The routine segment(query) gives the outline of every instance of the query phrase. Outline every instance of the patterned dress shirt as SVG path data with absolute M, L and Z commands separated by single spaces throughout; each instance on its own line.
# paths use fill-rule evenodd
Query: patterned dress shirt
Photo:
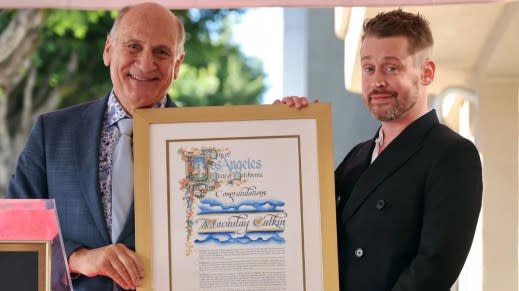
M 118 121 L 125 118 L 132 118 L 124 109 L 120 103 L 112 90 L 109 96 L 108 101 L 107 108 L 104 115 L 100 141 L 99 166 L 99 182 L 102 204 L 109 233 L 111 233 L 112 218 L 111 209 L 112 195 L 111 191 L 112 183 L 112 155 L 120 135 L 117 126 Z M 164 108 L 167 100 L 167 96 L 163 96 L 165 97 L 157 104 L 152 108 Z

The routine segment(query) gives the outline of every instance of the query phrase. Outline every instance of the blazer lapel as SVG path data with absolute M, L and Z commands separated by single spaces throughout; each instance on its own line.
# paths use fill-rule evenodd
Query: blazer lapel
M 350 197 L 346 203 L 341 218 L 344 223 L 349 219 L 376 188 L 384 182 L 384 180 L 400 168 L 421 148 L 425 137 L 431 128 L 439 123 L 435 110 L 432 110 L 421 117 L 410 125 L 395 139 L 390 143 L 387 147 L 367 169 L 360 177 L 355 186 Z
M 79 172 L 81 191 L 99 231 L 106 244 L 109 244 L 111 241 L 104 215 L 101 199 L 101 195 L 99 187 L 99 177 L 98 173 L 99 161 L 100 133 L 108 96 L 94 102 L 82 112 L 80 123 L 78 127 L 76 138 L 76 161 L 78 166 Z
M 174 103 L 169 95 L 167 95 L 167 97 L 165 98 L 167 98 L 165 107 L 176 107 L 178 106 Z

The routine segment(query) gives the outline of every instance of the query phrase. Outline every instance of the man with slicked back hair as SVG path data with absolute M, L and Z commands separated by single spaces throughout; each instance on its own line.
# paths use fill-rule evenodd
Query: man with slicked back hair
M 464 264 L 472 242 L 481 206 L 482 194 L 482 170 L 478 152 L 474 144 L 440 123 L 434 110 L 427 110 L 427 86 L 433 82 L 436 66 L 432 58 L 433 37 L 428 23 L 422 16 L 397 9 L 379 14 L 364 23 L 360 53 L 361 61 L 363 101 L 370 112 L 382 124 L 372 138 L 359 144 L 352 149 L 335 171 L 336 200 L 340 282 L 340 291 L 448 291 L 457 278 Z M 300 108 L 309 104 L 305 97 L 286 97 L 276 102 Z

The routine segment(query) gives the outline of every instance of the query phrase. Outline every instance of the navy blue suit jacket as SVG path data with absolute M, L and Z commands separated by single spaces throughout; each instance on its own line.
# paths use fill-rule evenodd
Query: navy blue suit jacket
M 24 198 L 55 199 L 65 250 L 67 257 L 78 248 L 83 247 L 90 249 L 102 247 L 112 243 L 102 208 L 98 169 L 101 132 L 104 114 L 107 105 L 108 95 L 98 100 L 42 115 L 37 120 L 31 132 L 26 145 L 19 157 L 15 171 L 9 182 L 8 198 Z M 73 280 L 74 290 L 79 291 L 84 290 L 113 291 L 113 283 L 111 279 L 101 276 L 90 278 L 82 276 Z M 133 205 L 129 217 L 117 242 L 122 243 L 134 250 L 135 244 Z M 169 96 L 166 107 L 175 107 Z

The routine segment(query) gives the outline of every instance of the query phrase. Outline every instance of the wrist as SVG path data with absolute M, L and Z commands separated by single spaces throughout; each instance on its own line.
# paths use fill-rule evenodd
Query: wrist
M 82 274 L 80 270 L 82 256 L 87 249 L 83 248 L 78 248 L 78 249 L 71 253 L 71 254 L 68 259 L 69 269 L 70 275 L 71 273 L 71 278 L 75 279 L 76 278 L 80 276 Z

